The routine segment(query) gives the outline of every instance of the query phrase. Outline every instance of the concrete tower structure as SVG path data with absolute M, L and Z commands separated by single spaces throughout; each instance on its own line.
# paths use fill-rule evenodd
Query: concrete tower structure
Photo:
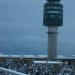
M 54 59 L 57 55 L 57 37 L 58 31 L 58 27 L 63 25 L 63 6 L 60 2 L 60 0 L 47 0 L 47 1 L 44 5 L 44 9 L 43 22 L 44 26 L 47 26 L 48 28 L 48 60 L 54 60 Z

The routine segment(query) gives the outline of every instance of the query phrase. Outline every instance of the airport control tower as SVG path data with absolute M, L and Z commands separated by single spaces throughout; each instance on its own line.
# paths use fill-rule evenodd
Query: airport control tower
M 63 5 L 59 2 L 62 0 L 47 0 L 47 1 L 44 5 L 44 9 L 43 22 L 44 26 L 47 26 L 48 28 L 48 60 L 54 60 L 54 59 L 57 55 L 57 41 L 58 27 L 59 27 L 63 25 Z

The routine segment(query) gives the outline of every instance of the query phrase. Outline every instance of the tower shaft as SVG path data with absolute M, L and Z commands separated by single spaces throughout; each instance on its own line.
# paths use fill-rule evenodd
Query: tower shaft
M 48 60 L 54 60 L 54 59 L 57 55 L 57 36 L 58 30 L 57 29 L 59 28 L 55 27 L 48 27 Z

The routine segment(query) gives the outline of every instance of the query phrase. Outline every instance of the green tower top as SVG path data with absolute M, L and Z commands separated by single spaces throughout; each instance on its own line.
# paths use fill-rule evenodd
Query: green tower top
M 44 25 L 49 27 L 49 26 L 53 27 L 54 26 L 62 26 L 63 24 L 63 5 L 58 1 L 62 1 L 60 0 L 47 0 L 47 1 L 44 5 L 44 9 L 43 13 L 44 11 L 43 18 L 43 23 Z

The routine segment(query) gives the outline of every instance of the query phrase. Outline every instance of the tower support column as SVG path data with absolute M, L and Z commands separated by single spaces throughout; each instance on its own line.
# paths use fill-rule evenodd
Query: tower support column
M 55 27 L 48 27 L 48 60 L 54 60 L 54 59 L 57 55 L 57 37 L 58 31 L 58 27 L 57 26 Z

